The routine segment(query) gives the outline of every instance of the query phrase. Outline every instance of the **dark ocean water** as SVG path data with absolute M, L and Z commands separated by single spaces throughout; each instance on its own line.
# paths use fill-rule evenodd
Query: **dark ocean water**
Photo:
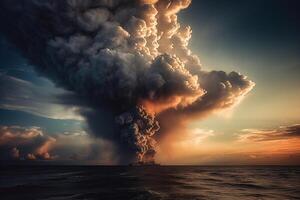
M 226 199 L 230 200 L 241 199 L 300 199 L 300 167 L 272 167 L 268 166 L 252 167 L 206 167 L 202 166 L 198 167 L 184 166 L 130 167 L 76 166 L 19 166 L 13 167 L 1 167 L 0 178 L 0 200 L 15 199 L 33 200 L 37 199 L 50 200 L 79 199 L 122 200 L 175 200 Z

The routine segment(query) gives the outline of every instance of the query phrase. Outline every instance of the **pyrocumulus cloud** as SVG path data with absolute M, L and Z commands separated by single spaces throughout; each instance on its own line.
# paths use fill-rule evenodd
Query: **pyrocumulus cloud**
M 172 116 L 172 120 L 179 120 L 183 117 L 196 117 L 215 110 L 232 106 L 251 90 L 254 84 L 244 76 L 236 72 L 226 73 L 222 71 L 206 71 L 202 69 L 198 57 L 192 53 L 188 46 L 192 32 L 190 27 L 179 23 L 176 14 L 190 5 L 191 0 L 47 0 L 2 0 L 0 4 L 1 12 L 1 32 L 20 49 L 22 53 L 35 67 L 40 74 L 52 80 L 58 86 L 75 93 L 92 110 L 83 113 L 93 134 L 114 141 L 126 162 L 136 161 L 143 162 L 153 161 L 156 147 L 155 133 L 159 131 L 161 116 L 167 117 Z M 18 155 L 16 149 L 13 154 Z

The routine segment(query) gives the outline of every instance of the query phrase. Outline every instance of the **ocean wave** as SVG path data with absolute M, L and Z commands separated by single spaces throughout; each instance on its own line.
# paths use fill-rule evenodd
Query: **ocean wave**
M 236 167 L 232 168 L 220 167 L 177 167 L 167 166 L 152 168 L 124 167 L 63 167 L 65 168 L 46 166 L 35 167 L 34 171 L 29 167 L 8 167 L 3 170 L 7 173 L 0 175 L 0 187 L 1 199 L 24 199 L 59 200 L 64 199 L 69 200 L 73 199 L 102 200 L 193 200 L 226 199 L 235 200 L 244 199 L 248 200 L 255 199 L 277 200 L 288 199 L 300 199 L 300 171 L 297 167 L 293 168 L 277 167 Z

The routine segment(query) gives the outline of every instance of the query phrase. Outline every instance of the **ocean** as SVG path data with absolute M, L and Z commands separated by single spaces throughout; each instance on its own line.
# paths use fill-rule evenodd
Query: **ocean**
M 0 200 L 18 199 L 27 200 L 70 200 L 76 199 L 95 200 L 167 200 L 205 200 L 210 199 L 215 200 L 220 199 L 224 200 L 265 199 L 279 200 L 292 199 L 300 199 L 300 167 L 284 166 L 176 166 L 138 166 L 134 167 L 124 166 L 14 166 L 2 166 L 0 169 Z

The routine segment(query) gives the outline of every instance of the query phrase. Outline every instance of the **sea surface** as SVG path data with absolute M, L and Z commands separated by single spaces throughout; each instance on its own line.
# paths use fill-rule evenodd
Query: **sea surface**
M 44 200 L 56 200 L 83 199 L 92 200 L 96 199 L 103 200 L 191 200 L 210 199 L 214 200 L 219 199 L 225 200 L 262 199 L 282 200 L 289 199 L 300 199 L 300 167 L 261 166 L 257 167 L 251 166 L 228 166 L 224 167 L 206 166 L 146 166 L 144 167 L 114 166 L 18 166 L 2 166 L 0 169 L 0 200 L 7 200 L 12 199 L 33 200 L 37 199 Z

